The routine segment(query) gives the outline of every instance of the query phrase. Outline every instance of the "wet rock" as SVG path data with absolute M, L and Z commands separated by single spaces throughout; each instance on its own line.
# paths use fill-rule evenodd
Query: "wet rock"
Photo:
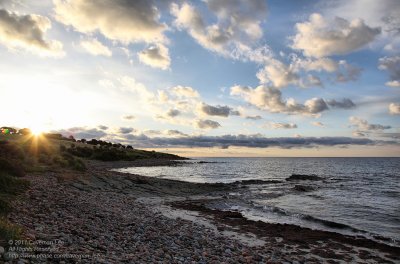
M 299 181 L 303 180 L 316 181 L 322 180 L 322 178 L 314 174 L 307 175 L 305 174 L 292 174 L 290 177 L 286 178 L 286 181 Z
M 314 191 L 315 189 L 314 187 L 303 185 L 296 185 L 292 188 L 296 191 L 303 192 L 307 192 Z

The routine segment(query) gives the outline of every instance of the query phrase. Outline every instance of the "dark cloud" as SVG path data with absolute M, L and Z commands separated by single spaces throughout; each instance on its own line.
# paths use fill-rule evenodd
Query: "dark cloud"
M 356 117 L 350 117 L 349 120 L 352 125 L 357 128 L 357 132 L 363 132 L 380 131 L 388 129 L 391 129 L 392 127 L 388 125 L 372 124 L 371 124 L 366 120 Z
M 341 83 L 353 81 L 356 81 L 359 77 L 361 75 L 362 69 L 346 63 L 344 62 L 342 63 L 338 63 L 342 66 L 341 67 L 340 71 L 336 73 L 336 82 L 341 82 Z
M 65 130 L 64 128 L 63 130 L 51 131 L 54 133 L 59 133 L 63 135 L 64 136 L 73 136 L 77 139 L 99 139 L 107 135 L 105 132 L 96 128 L 78 127 L 74 127 Z
M 251 120 L 258 120 L 262 119 L 262 117 L 258 115 L 254 116 L 247 116 L 244 118 Z
M 43 16 L 30 14 L 26 15 L 19 15 L 19 14 L 10 12 L 4 9 L 0 9 L 0 42 L 10 48 L 22 48 L 26 50 L 38 52 L 39 54 L 55 56 L 59 56 L 63 55 L 62 46 L 62 42 L 46 40 L 44 35 L 49 28 L 51 28 L 51 23 L 49 19 Z
M 135 116 L 131 115 L 126 115 L 121 118 L 124 120 L 131 120 L 135 119 Z
M 181 114 L 181 112 L 179 110 L 175 109 L 171 109 L 165 114 L 169 117 L 172 118 L 177 116 Z
M 330 106 L 336 108 L 348 109 L 355 108 L 356 106 L 353 101 L 347 98 L 344 98 L 340 101 L 338 101 L 334 99 L 330 100 L 327 100 L 326 103 Z
M 128 134 L 136 130 L 132 129 L 134 128 L 128 127 L 120 127 L 119 129 L 119 133 L 124 134 Z
M 132 135 L 131 139 L 133 144 L 136 146 L 145 147 L 219 147 L 225 148 L 234 146 L 239 147 L 264 148 L 275 147 L 287 149 L 294 148 L 311 148 L 323 146 L 339 146 L 362 145 L 396 144 L 400 143 L 396 141 L 378 141 L 365 138 L 337 137 L 289 137 L 269 138 L 256 134 L 258 135 L 234 135 L 212 136 L 196 136 L 173 138 L 160 138 L 162 137 L 150 138 L 144 135 L 136 136 Z
M 175 136 L 184 137 L 188 136 L 188 135 L 180 131 L 176 130 L 168 130 L 167 133 L 167 135 L 171 136 Z
M 196 127 L 200 128 L 201 129 L 215 129 L 221 126 L 218 122 L 211 120 L 197 120 L 195 123 Z
M 227 117 L 230 115 L 240 115 L 240 113 L 232 108 L 228 106 L 224 106 L 216 105 L 218 106 L 213 106 L 203 103 L 202 102 L 200 109 L 202 113 L 210 116 L 214 116 Z
M 107 130 L 108 128 L 108 127 L 104 125 L 100 125 L 97 127 L 101 130 Z
M 391 57 L 384 57 L 379 59 L 379 69 L 389 71 L 390 81 L 386 83 L 387 86 L 398 87 L 400 87 L 400 56 L 395 56 Z
M 138 53 L 138 54 L 140 61 L 150 66 L 155 68 L 159 68 L 165 70 L 169 68 L 171 61 L 168 50 L 165 46 L 161 44 L 157 44 L 149 47 L 142 51 Z

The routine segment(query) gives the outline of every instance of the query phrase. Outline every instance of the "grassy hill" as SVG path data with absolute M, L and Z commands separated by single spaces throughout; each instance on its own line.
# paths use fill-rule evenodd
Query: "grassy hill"
M 77 141 L 72 138 L 65 138 L 58 134 L 45 134 L 38 137 L 28 133 L 24 135 L 16 134 L 0 134 L 0 239 L 5 241 L 19 237 L 21 230 L 7 221 L 6 215 L 11 211 L 12 207 L 10 202 L 15 199 L 22 193 L 29 188 L 29 182 L 21 178 L 28 172 L 38 172 L 66 170 L 85 171 L 86 167 L 84 161 L 88 159 L 106 161 L 120 161 L 118 160 L 131 161 L 141 159 L 161 159 L 176 160 L 184 158 L 171 154 L 135 149 L 133 147 L 97 140 L 85 141 L 87 140 Z

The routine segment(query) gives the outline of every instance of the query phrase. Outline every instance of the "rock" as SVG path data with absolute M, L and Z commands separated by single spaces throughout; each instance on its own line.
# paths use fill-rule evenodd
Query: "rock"
M 322 178 L 314 174 L 309 175 L 301 174 L 292 174 L 290 177 L 286 178 L 286 181 L 295 181 L 306 180 L 315 181 L 322 180 Z
M 316 189 L 310 186 L 300 185 L 295 185 L 293 189 L 296 191 L 304 192 L 308 192 L 313 191 Z

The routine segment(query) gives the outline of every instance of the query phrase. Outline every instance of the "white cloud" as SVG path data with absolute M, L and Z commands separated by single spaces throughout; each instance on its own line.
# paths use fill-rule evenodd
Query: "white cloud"
M 371 124 L 366 120 L 356 117 L 353 116 L 349 118 L 350 123 L 355 127 L 357 128 L 357 131 L 361 132 L 380 131 L 388 129 L 392 128 L 389 126 L 377 124 Z
M 272 84 L 274 87 L 279 88 L 285 87 L 291 84 L 297 84 L 299 80 L 299 76 L 295 72 L 292 65 L 286 65 L 280 61 L 275 59 L 270 59 L 260 71 L 256 75 L 262 84 Z
M 155 6 L 153 1 L 149 0 L 137 0 L 133 1 L 119 0 L 104 0 L 100 1 L 92 0 L 54 0 L 54 10 L 56 19 L 66 25 L 73 26 L 78 32 L 88 33 L 99 32 L 108 38 L 114 40 L 127 44 L 134 42 L 158 43 L 167 41 L 163 33 L 168 27 L 164 24 L 159 22 L 160 15 L 158 10 Z
M 165 46 L 161 44 L 158 44 L 151 46 L 142 51 L 138 53 L 139 59 L 143 63 L 155 68 L 159 68 L 163 70 L 165 70 L 169 68 L 171 61 L 169 54 L 168 48 Z
M 55 40 L 45 40 L 45 34 L 51 27 L 51 21 L 46 17 L 34 14 L 22 15 L 2 9 L 0 9 L 0 43 L 12 50 L 24 50 L 43 56 L 47 56 L 60 57 L 65 55 L 62 43 Z
M 379 59 L 379 64 L 378 68 L 381 70 L 385 70 L 389 72 L 389 75 L 391 80 L 387 82 L 386 83 L 387 86 L 396 87 L 400 87 L 400 56 L 395 56 L 391 57 L 384 57 Z
M 200 96 L 198 92 L 199 91 L 197 91 L 191 87 L 178 85 L 172 88 L 171 89 L 171 93 L 176 96 L 179 97 L 196 98 L 197 98 Z
M 205 48 L 223 55 L 235 58 L 239 58 L 245 55 L 246 59 L 251 59 L 252 50 L 251 46 L 262 37 L 263 33 L 261 26 L 261 22 L 265 19 L 267 11 L 266 2 L 263 0 L 236 0 L 232 1 L 222 0 L 208 0 L 206 2 L 209 9 L 217 17 L 217 22 L 213 24 L 207 24 L 200 12 L 193 6 L 186 2 L 180 5 L 176 4 L 172 4 L 171 12 L 175 17 L 174 23 L 179 29 L 187 31 L 199 44 Z
M 324 127 L 326 126 L 322 123 L 317 121 L 313 122 L 310 123 L 314 126 L 320 127 Z
M 297 125 L 293 123 L 280 123 L 270 122 L 265 125 L 266 128 L 279 129 L 293 129 L 297 128 Z
M 270 57 L 264 57 L 263 64 L 264 66 L 258 72 L 256 76 L 260 81 L 261 84 L 266 84 L 278 88 L 283 88 L 292 85 L 298 86 L 303 88 L 314 87 L 325 87 L 320 77 L 315 74 L 316 73 L 325 72 L 334 75 L 334 82 L 348 82 L 357 80 L 361 73 L 361 69 L 349 64 L 343 60 L 337 62 L 329 58 L 302 58 L 295 54 L 289 54 L 288 57 L 290 60 L 288 64 L 286 64 L 270 55 L 267 55 Z
M 100 55 L 108 57 L 112 57 L 112 53 L 110 49 L 95 38 L 91 38 L 91 39 L 82 40 L 80 43 L 81 46 L 89 53 L 96 56 Z
M 395 115 L 400 115 L 400 104 L 396 103 L 390 103 L 389 106 L 389 113 Z
M 253 89 L 249 87 L 236 85 L 236 86 L 231 87 L 231 95 L 235 95 L 240 96 L 247 102 L 261 109 L 274 113 L 300 114 L 313 115 L 317 115 L 322 112 L 328 109 L 328 106 L 322 98 L 313 98 L 308 100 L 303 104 L 296 103 L 294 99 L 283 100 L 282 97 L 281 91 L 275 88 L 261 85 Z
M 121 89 L 125 91 L 136 93 L 139 97 L 144 99 L 149 100 L 154 98 L 154 94 L 150 91 L 149 91 L 145 85 L 141 83 L 136 81 L 134 78 L 127 76 L 123 76 L 118 79 L 121 85 L 122 85 Z
M 315 57 L 318 58 L 327 56 L 347 54 L 363 47 L 374 40 L 377 35 L 381 32 L 380 28 L 372 28 L 365 24 L 363 20 L 359 19 L 354 19 L 350 21 L 339 17 L 337 17 L 332 21 L 328 21 L 320 14 L 312 14 L 307 22 L 299 23 L 296 24 L 297 33 L 292 39 L 293 42 L 291 46 L 293 49 L 302 50 L 305 56 Z

